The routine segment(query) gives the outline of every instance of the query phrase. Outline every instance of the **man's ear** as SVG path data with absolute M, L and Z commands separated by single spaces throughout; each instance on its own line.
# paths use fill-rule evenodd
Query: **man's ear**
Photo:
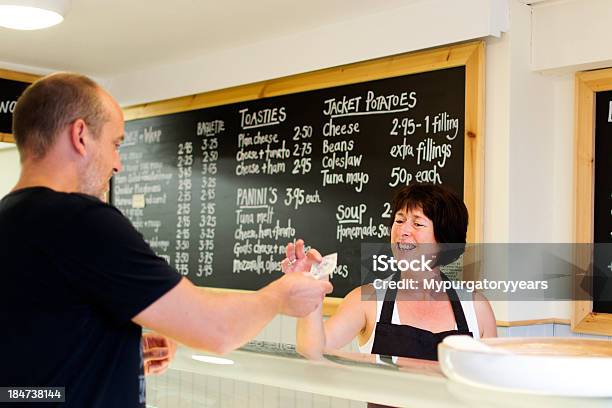
M 87 125 L 83 119 L 77 119 L 69 125 L 69 133 L 71 145 L 77 154 L 83 156 L 87 156 L 87 149 L 89 141 L 88 138 L 89 134 L 88 130 Z

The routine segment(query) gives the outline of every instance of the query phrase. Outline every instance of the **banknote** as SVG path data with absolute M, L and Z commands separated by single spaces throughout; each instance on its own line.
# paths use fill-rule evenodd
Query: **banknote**
M 337 253 L 333 253 L 323 257 L 322 261 L 320 263 L 311 265 L 310 274 L 316 279 L 320 279 L 332 274 L 336 268 L 337 262 Z

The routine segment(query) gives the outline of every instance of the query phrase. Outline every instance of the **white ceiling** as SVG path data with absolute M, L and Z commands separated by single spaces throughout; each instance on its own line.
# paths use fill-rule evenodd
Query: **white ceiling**
M 201 0 L 73 0 L 71 9 L 62 24 L 45 30 L 29 31 L 17 31 L 0 28 L 0 68 L 2 62 L 50 70 L 71 70 L 99 77 L 107 77 L 173 61 L 187 60 L 193 57 L 226 48 L 231 48 L 308 30 L 400 7 L 424 0 Z

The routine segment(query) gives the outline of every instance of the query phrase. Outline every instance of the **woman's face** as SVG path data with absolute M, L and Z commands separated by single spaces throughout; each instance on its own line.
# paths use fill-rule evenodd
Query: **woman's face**
M 391 243 L 410 244 L 418 244 L 437 243 L 434 232 L 434 226 L 432 221 L 424 215 L 421 208 L 418 207 L 413 210 L 403 209 L 398 211 L 395 215 L 393 225 L 391 231 Z

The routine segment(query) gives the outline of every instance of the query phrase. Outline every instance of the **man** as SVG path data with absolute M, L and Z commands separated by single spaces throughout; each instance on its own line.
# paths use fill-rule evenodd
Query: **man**
M 141 328 L 146 327 L 187 345 L 219 353 L 228 352 L 252 338 L 278 313 L 300 317 L 312 312 L 331 289 L 331 284 L 298 274 L 285 275 L 259 291 L 250 293 L 204 293 L 178 274 L 151 250 L 131 224 L 118 210 L 99 199 L 107 192 L 111 176 L 122 169 L 118 149 L 123 139 L 124 125 L 121 109 L 111 96 L 88 78 L 76 74 L 58 73 L 41 79 L 30 86 L 19 99 L 13 116 L 13 132 L 20 154 L 22 169 L 20 179 L 12 192 L 0 201 L 0 255 L 2 262 L 2 283 L 0 287 L 0 323 L 4 332 L 0 342 L 4 354 L 0 386 L 66 387 L 66 407 L 144 407 L 144 366 Z M 167 362 L 168 354 L 154 357 L 154 350 L 168 350 L 169 344 L 165 337 L 148 333 L 143 341 L 145 356 L 151 365 L 147 371 L 159 371 Z

